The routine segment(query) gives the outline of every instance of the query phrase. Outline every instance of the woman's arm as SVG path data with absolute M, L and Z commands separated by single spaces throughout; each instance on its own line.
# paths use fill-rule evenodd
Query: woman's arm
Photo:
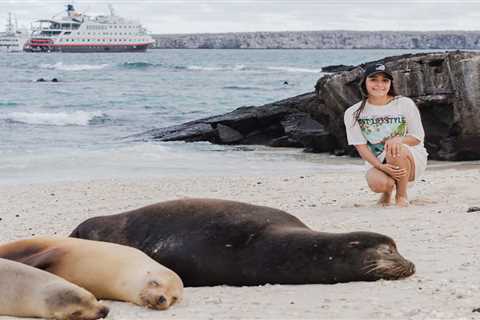
M 362 159 L 368 162 L 375 168 L 385 173 L 394 179 L 398 180 L 403 177 L 407 174 L 406 168 L 402 169 L 400 167 L 389 164 L 382 164 L 378 159 L 371 151 L 366 144 L 356 145 L 355 146 Z

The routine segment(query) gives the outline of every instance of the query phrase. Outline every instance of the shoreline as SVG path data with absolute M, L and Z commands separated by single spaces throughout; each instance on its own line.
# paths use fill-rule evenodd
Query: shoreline
M 386 234 L 395 240 L 401 254 L 416 264 L 417 272 L 412 277 L 397 281 L 355 282 L 331 285 L 270 285 L 250 287 L 230 287 L 226 286 L 186 288 L 184 300 L 166 311 L 152 311 L 125 303 L 107 301 L 112 313 L 106 319 L 149 319 L 153 318 L 184 319 L 308 319 L 330 318 L 351 319 L 380 319 L 471 318 L 473 308 L 480 307 L 478 300 L 479 284 L 474 282 L 480 263 L 478 213 L 467 213 L 468 207 L 480 205 L 477 188 L 480 181 L 480 167 L 477 163 L 450 167 L 436 166 L 434 162 L 410 192 L 411 207 L 404 209 L 394 207 L 380 208 L 375 205 L 377 196 L 368 190 L 362 172 L 331 172 L 296 174 L 286 174 L 279 176 L 211 176 L 92 180 L 20 185 L 0 185 L 0 240 L 4 242 L 34 235 L 67 235 L 81 222 L 89 217 L 118 213 L 161 201 L 186 197 L 204 197 L 237 200 L 282 209 L 296 216 L 313 229 L 324 232 L 370 231 Z

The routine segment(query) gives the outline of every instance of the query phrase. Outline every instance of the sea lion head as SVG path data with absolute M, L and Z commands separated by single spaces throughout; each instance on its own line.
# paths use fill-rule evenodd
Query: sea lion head
M 163 310 L 167 309 L 182 298 L 183 294 L 183 284 L 179 276 L 169 269 L 162 267 L 162 270 L 158 271 L 148 271 L 143 288 L 140 293 L 140 304 L 153 309 Z
M 413 263 L 409 261 L 399 254 L 395 242 L 390 238 L 384 235 L 367 232 L 355 232 L 347 234 L 344 244 L 345 250 L 349 252 L 348 256 L 351 264 L 356 265 L 355 269 L 360 271 L 360 279 L 373 281 L 381 279 L 394 280 L 407 277 L 415 273 L 415 267 Z
M 72 288 L 59 288 L 55 286 L 48 286 L 44 288 L 50 292 L 44 302 L 47 313 L 46 318 L 56 319 L 81 320 L 94 320 L 107 317 L 109 309 L 98 301 L 91 293 L 80 287 Z

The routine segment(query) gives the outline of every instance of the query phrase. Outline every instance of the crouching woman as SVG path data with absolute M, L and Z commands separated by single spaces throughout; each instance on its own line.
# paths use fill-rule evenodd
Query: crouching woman
M 426 170 L 428 154 L 424 146 L 424 131 L 419 111 L 414 102 L 409 98 L 397 95 L 393 86 L 393 77 L 390 71 L 382 64 L 371 64 L 366 67 L 360 86 L 363 99 L 346 110 L 344 116 L 348 145 L 354 145 L 367 166 L 366 180 L 371 190 L 377 193 L 382 193 L 378 204 L 387 206 L 391 203 L 393 191 L 395 190 L 395 202 L 397 206 L 402 207 L 408 206 L 407 186 L 419 178 Z

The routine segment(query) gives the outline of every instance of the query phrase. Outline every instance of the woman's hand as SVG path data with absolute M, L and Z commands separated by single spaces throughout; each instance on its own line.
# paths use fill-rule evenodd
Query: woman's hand
M 395 180 L 397 181 L 401 179 L 403 177 L 407 175 L 407 169 L 405 168 L 401 168 L 398 166 L 390 164 L 382 164 L 378 169 L 384 172 Z
M 403 142 L 402 137 L 399 136 L 395 136 L 385 141 L 385 149 L 386 155 L 390 155 L 389 156 L 394 158 L 399 156 L 400 154 L 401 146 Z

